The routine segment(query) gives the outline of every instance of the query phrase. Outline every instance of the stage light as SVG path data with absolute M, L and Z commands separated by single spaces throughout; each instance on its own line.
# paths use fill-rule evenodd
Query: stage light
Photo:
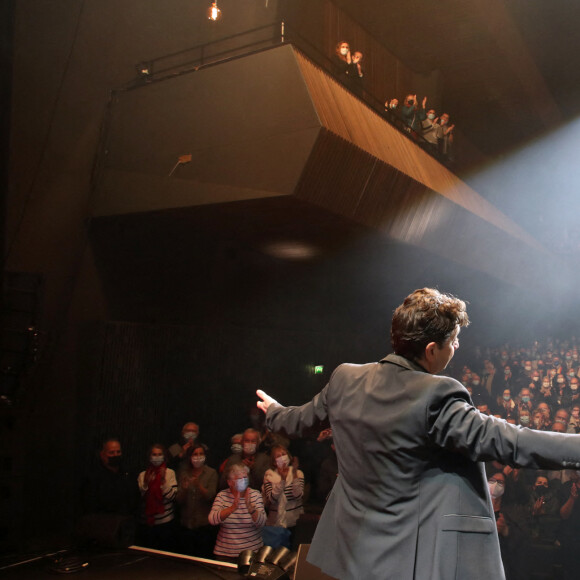
M 208 19 L 215 21 L 216 21 L 221 18 L 221 11 L 218 7 L 217 5 L 217 1 L 213 1 L 207 11 Z

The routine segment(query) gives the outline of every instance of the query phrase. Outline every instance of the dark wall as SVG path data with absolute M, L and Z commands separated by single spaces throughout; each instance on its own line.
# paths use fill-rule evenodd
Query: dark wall
M 513 287 L 439 257 L 362 230 L 319 257 L 302 262 L 271 257 L 255 244 L 240 240 L 215 221 L 215 231 L 196 231 L 192 221 L 184 220 L 171 213 L 96 219 L 91 233 L 99 271 L 112 321 L 103 326 L 102 356 L 93 376 L 94 388 L 80 411 L 86 430 L 83 444 L 89 446 L 109 432 L 121 436 L 136 467 L 152 441 L 174 442 L 182 424 L 191 419 L 200 423 L 203 439 L 213 447 L 214 461 L 225 456 L 231 435 L 251 425 L 256 388 L 263 388 L 285 404 L 300 404 L 310 399 L 325 384 L 334 367 L 342 362 L 362 363 L 378 359 L 390 352 L 389 326 L 393 310 L 411 290 L 432 285 L 468 300 L 472 325 L 461 333 L 462 353 L 477 344 L 529 341 L 551 325 L 551 311 Z M 313 365 L 324 365 L 324 374 L 314 375 Z

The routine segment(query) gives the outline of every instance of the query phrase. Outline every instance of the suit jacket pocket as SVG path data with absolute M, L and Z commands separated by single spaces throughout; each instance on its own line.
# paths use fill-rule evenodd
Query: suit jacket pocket
M 483 533 L 488 534 L 493 533 L 496 525 L 495 521 L 491 517 L 468 515 L 449 514 L 443 516 L 443 524 L 442 531 L 455 531 L 460 532 Z

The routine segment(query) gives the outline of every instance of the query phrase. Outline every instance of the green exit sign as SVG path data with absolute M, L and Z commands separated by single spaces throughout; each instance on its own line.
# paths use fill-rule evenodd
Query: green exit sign
M 324 370 L 324 366 L 322 365 L 316 365 L 314 368 L 314 373 L 317 374 L 322 374 Z

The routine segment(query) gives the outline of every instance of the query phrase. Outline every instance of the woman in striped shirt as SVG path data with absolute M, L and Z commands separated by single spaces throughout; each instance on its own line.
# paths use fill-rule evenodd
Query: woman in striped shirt
M 173 504 L 177 491 L 177 484 L 175 472 L 166 466 L 166 454 L 164 446 L 160 444 L 155 444 L 150 448 L 148 468 L 140 473 L 138 477 L 138 483 L 142 498 L 142 502 L 140 534 L 140 543 L 148 547 L 164 550 L 172 550 L 174 543 L 174 508 Z
M 244 463 L 234 463 L 229 468 L 226 474 L 227 481 L 229 488 L 217 494 L 208 518 L 211 525 L 220 525 L 220 528 L 213 553 L 221 559 L 236 559 L 240 552 L 247 549 L 256 550 L 263 546 L 261 531 L 266 522 L 266 518 L 261 493 L 257 490 L 249 488 L 249 469 Z
M 287 448 L 281 445 L 277 445 L 271 449 L 271 468 L 266 471 L 262 490 L 265 504 L 268 509 L 267 525 L 288 528 L 293 536 L 294 530 L 299 516 L 303 513 L 304 475 L 302 471 L 298 469 L 298 461 L 296 457 L 292 458 Z

